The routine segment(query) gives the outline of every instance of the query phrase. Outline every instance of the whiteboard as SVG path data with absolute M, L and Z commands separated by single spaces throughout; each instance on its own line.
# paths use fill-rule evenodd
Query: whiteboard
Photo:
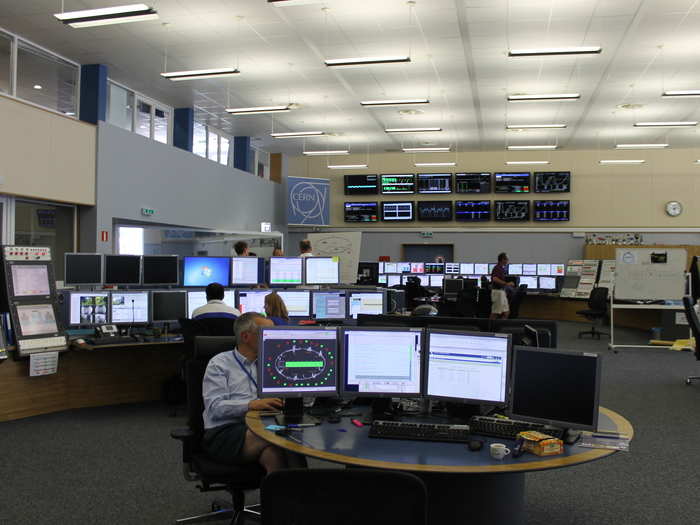
M 615 277 L 615 298 L 637 300 L 681 300 L 685 292 L 685 269 L 687 258 L 687 253 L 685 249 L 649 248 L 616 248 Z M 663 259 L 664 255 L 667 262 L 652 262 L 652 259 Z
M 357 279 L 362 236 L 362 232 L 330 232 L 328 233 L 311 233 L 307 236 L 312 245 L 312 251 L 315 256 L 336 256 L 340 258 L 340 271 L 341 283 L 348 284 L 355 284 Z

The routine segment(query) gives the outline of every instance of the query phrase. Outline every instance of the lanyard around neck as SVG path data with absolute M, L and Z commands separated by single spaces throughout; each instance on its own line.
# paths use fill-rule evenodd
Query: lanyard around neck
M 256 389 L 256 391 L 258 387 L 257 382 L 250 373 L 247 368 L 245 368 L 239 359 L 234 350 L 233 352 L 233 356 L 236 361 L 243 372 L 247 375 L 250 380 L 254 385 Z

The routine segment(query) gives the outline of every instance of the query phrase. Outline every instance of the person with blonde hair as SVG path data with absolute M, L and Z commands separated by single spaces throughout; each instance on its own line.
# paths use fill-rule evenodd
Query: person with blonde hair
M 267 316 L 276 326 L 285 325 L 289 325 L 289 316 L 288 311 L 283 299 L 275 291 L 266 295 L 264 301 L 264 308 Z

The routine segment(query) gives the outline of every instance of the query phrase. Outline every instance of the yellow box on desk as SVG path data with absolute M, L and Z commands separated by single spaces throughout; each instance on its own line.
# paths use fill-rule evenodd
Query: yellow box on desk
M 534 431 L 525 431 L 518 433 L 518 438 L 524 438 L 523 447 L 524 450 L 539 456 L 546 456 L 562 454 L 563 452 L 563 444 L 562 440 L 556 438 L 540 432 Z

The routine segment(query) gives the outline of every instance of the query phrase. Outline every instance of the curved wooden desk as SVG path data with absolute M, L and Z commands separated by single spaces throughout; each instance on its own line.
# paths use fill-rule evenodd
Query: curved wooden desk
M 428 486 L 430 524 L 441 524 L 462 522 L 471 524 L 524 523 L 524 495 L 525 473 L 529 472 L 573 466 L 610 456 L 617 451 L 566 446 L 564 455 L 552 457 L 539 457 L 527 453 L 516 459 L 509 455 L 502 461 L 493 460 L 489 453 L 489 444 L 505 440 L 478 436 L 485 444 L 479 452 L 471 452 L 462 444 L 373 439 L 368 437 L 369 427 L 356 428 L 346 417 L 338 424 L 325 423 L 293 434 L 304 443 L 301 445 L 266 430 L 265 426 L 274 422 L 271 417 L 260 417 L 259 413 L 249 412 L 245 421 L 252 432 L 269 442 L 291 451 L 307 456 L 354 467 L 402 470 L 418 474 Z M 621 415 L 601 407 L 598 428 L 633 435 L 632 425 Z M 510 449 L 513 441 L 506 441 Z

